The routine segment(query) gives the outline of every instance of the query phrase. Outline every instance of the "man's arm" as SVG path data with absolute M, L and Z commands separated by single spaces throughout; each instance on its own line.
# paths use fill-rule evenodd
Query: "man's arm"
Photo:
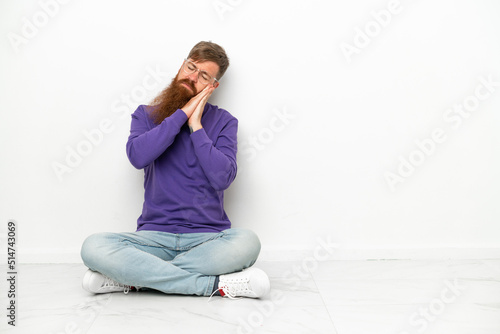
M 143 106 L 139 106 L 136 111 L 132 114 L 132 120 L 130 134 L 126 147 L 127 155 L 132 165 L 137 169 L 141 169 L 149 165 L 163 153 L 173 142 L 177 134 L 179 133 L 182 126 L 188 119 L 186 113 L 179 109 L 169 117 L 165 118 L 159 125 L 149 130 L 148 127 L 147 117 L 149 117 L 145 111 Z
M 237 168 L 236 160 L 237 144 L 237 130 L 238 124 L 237 119 L 231 118 L 223 128 L 217 137 L 215 145 L 207 135 L 201 123 L 202 114 L 207 101 L 213 92 L 215 87 L 209 85 L 201 92 L 197 95 L 198 99 L 197 103 L 193 103 L 193 107 L 189 114 L 188 125 L 191 131 L 191 137 L 195 153 L 206 176 L 213 188 L 217 191 L 221 191 L 227 189 L 236 176 Z
M 126 147 L 128 157 L 132 165 L 138 169 L 142 169 L 150 164 L 162 154 L 173 142 L 181 128 L 197 109 L 203 108 L 208 98 L 213 91 L 213 87 L 206 87 L 204 90 L 192 98 L 187 104 L 170 116 L 166 118 L 157 126 L 150 130 L 148 128 L 147 115 L 143 106 L 139 106 L 136 111 L 132 114 L 132 121 L 130 135 Z M 199 117 L 201 120 L 201 113 Z
M 237 150 L 237 133 L 238 123 L 237 119 L 232 118 L 222 130 L 217 139 L 215 144 L 210 139 L 203 128 L 193 132 L 191 137 L 196 155 L 205 174 L 213 188 L 218 191 L 227 189 L 236 176 L 237 170 L 236 156 Z

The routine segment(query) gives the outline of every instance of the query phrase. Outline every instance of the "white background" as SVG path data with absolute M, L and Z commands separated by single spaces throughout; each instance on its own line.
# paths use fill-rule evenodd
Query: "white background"
M 226 210 L 234 226 L 256 230 L 263 244 L 263 256 L 292 255 L 294 251 L 311 249 L 322 240 L 338 247 L 339 257 L 384 258 L 463 256 L 498 256 L 500 245 L 499 109 L 500 105 L 500 4 L 495 0 L 467 1 L 228 1 L 78 1 L 74 0 L 0 1 L 0 93 L 2 108 L 0 115 L 0 219 L 4 241 L 8 219 L 17 221 L 18 256 L 21 262 L 79 261 L 79 248 L 86 236 L 99 231 L 133 231 L 141 211 L 143 194 L 143 171 L 132 168 L 124 152 L 132 113 L 139 104 L 146 104 L 169 83 L 193 45 L 202 40 L 210 40 L 224 46 L 232 62 L 210 102 L 230 111 L 239 121 L 239 172 L 236 180 L 226 192 Z M 447 113 L 450 107 L 470 102 L 467 117 Z M 408 172 L 392 189 L 386 178 L 387 172 L 397 176 L 399 170 Z M 430 145 L 428 141 L 437 128 L 444 141 Z M 491 92 L 481 85 L 480 77 L 494 81 Z M 401 159 L 416 161 L 412 171 L 401 166 Z M 68 152 L 79 149 L 85 153 L 80 160 Z M 427 139 L 427 154 L 415 143 Z M 54 166 L 69 168 L 58 175 Z M 346 45 L 357 53 L 345 54 Z M 94 134 L 92 144 L 84 132 Z M 478 90 L 484 98 L 473 98 Z

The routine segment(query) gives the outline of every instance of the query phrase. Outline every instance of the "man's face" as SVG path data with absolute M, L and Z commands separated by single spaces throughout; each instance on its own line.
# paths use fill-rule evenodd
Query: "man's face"
M 183 69 L 184 63 L 181 67 L 177 75 L 177 81 L 187 81 L 190 83 L 182 82 L 179 84 L 190 92 L 193 96 L 200 92 L 208 85 L 213 83 L 201 83 L 198 77 L 201 70 L 203 71 L 213 78 L 215 78 L 219 70 L 219 66 L 215 62 L 209 61 L 203 61 L 197 62 L 187 59 L 194 64 L 199 71 L 195 71 L 190 74 L 186 73 Z M 214 87 L 218 87 L 219 84 L 216 80 L 214 83 Z M 194 86 L 194 91 L 192 90 Z

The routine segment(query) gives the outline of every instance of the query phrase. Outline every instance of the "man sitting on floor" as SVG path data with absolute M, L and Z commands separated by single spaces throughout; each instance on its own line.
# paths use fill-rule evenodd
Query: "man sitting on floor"
M 206 102 L 219 85 L 219 81 L 229 65 L 229 60 L 223 48 L 213 42 L 200 42 L 192 49 L 169 86 L 155 98 L 151 106 L 140 105 L 132 115 L 131 131 L 125 148 L 132 166 L 145 171 L 144 185 L 145 189 L 143 209 L 138 221 L 137 231 L 128 233 L 100 233 L 89 236 L 82 245 L 81 256 L 88 269 L 83 280 L 83 288 L 92 293 L 104 293 L 116 291 L 128 291 L 130 287 L 154 289 L 169 294 L 182 294 L 206 296 L 214 295 L 258 298 L 268 293 L 270 288 L 269 278 L 262 270 L 251 267 L 257 259 L 260 249 L 260 241 L 253 231 L 232 227 L 223 207 L 223 194 L 235 178 L 237 170 L 236 158 L 238 120 L 228 112 Z

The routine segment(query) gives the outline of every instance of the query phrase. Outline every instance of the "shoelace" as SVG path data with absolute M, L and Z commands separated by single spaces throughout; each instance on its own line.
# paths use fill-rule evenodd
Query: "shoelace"
M 224 294 L 228 296 L 229 298 L 236 299 L 235 297 L 239 295 L 245 295 L 249 293 L 247 292 L 251 292 L 248 286 L 248 280 L 244 279 L 243 279 L 236 281 L 222 287 L 221 289 L 223 290 Z
M 105 277 L 105 281 L 103 285 L 103 287 L 110 288 L 116 287 L 120 288 L 124 288 L 124 294 L 128 294 L 128 293 L 130 290 L 131 286 L 127 285 L 121 284 L 115 281 L 108 277 Z
M 232 280 L 213 292 L 210 296 L 208 303 L 215 293 L 222 291 L 223 295 L 229 297 L 227 298 L 235 300 L 240 299 L 243 297 L 236 297 L 242 294 L 244 295 L 251 291 L 248 286 L 248 279 L 241 278 L 237 280 Z
M 243 297 L 236 297 L 236 295 L 230 295 L 232 294 L 228 292 L 230 291 L 225 290 L 225 287 L 215 290 L 212 294 L 211 294 L 207 302 L 210 302 L 211 298 L 218 292 L 222 291 L 224 294 L 224 296 L 226 296 L 230 299 L 237 300 L 235 299 L 240 299 Z

